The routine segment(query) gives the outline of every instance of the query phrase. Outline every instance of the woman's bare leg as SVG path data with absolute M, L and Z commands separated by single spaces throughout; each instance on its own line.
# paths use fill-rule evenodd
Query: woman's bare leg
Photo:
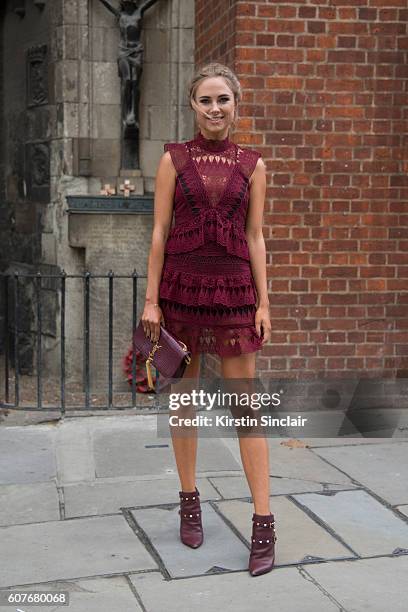
M 253 437 L 249 436 L 240 436 L 239 441 L 241 458 L 254 504 L 254 513 L 262 515 L 268 515 L 270 511 L 269 497 L 270 493 L 269 488 L 269 455 L 267 439 L 264 436 L 258 435 Z M 255 353 L 249 353 L 237 356 L 229 357 L 223 357 L 221 368 L 223 378 L 234 378 L 251 379 L 255 377 Z
M 182 491 L 189 492 L 195 490 L 196 482 L 197 435 L 197 427 L 190 427 L 183 429 L 177 426 L 170 425 L 170 429 L 174 453 Z M 176 383 L 171 385 L 171 393 L 186 393 L 198 388 L 198 381 L 200 361 L 200 354 L 193 354 L 190 363 L 186 368 L 183 378 Z M 171 411 L 173 415 L 190 418 L 194 417 L 196 414 L 193 406 L 183 406 L 174 411 Z

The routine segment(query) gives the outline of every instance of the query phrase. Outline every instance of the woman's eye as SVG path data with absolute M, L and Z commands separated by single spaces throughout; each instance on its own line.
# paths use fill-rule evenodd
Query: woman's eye
M 211 101 L 207 99 L 202 99 L 201 102 L 205 104 L 209 103 Z M 229 98 L 221 98 L 220 101 L 224 103 L 224 102 L 228 102 L 229 100 Z

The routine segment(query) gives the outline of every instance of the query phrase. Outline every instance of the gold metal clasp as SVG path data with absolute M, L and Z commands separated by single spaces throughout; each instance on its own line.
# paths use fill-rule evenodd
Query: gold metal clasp
M 155 352 L 160 348 L 163 346 L 161 345 L 159 345 L 157 340 L 156 342 L 153 346 L 151 351 L 150 351 L 148 359 L 151 361 L 153 360 Z
M 179 344 L 181 344 L 184 351 L 187 352 L 188 350 L 186 344 L 179 340 L 178 339 Z M 191 357 L 186 355 L 185 358 L 186 363 L 189 364 L 191 363 Z
M 153 361 L 154 355 L 157 350 L 163 346 L 159 345 L 157 340 L 156 342 L 153 346 L 151 352 L 150 350 L 148 358 L 146 361 L 146 368 L 148 383 L 148 385 L 150 389 L 154 389 L 153 380 L 151 369 L 151 362 Z

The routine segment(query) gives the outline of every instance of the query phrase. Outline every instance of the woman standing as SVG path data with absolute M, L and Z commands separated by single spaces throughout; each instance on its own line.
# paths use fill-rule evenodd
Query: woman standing
M 236 120 L 241 88 L 236 76 L 226 65 L 211 63 L 200 69 L 191 81 L 189 95 L 190 106 L 195 111 L 198 130 L 194 139 L 183 143 L 168 143 L 159 164 L 156 180 L 154 223 L 148 266 L 146 300 L 142 318 L 145 333 L 153 341 L 158 341 L 161 323 L 178 339 L 186 343 L 192 354 L 192 359 L 176 389 L 186 391 L 189 384 L 198 386 L 199 354 L 203 352 L 218 354 L 221 359 L 221 372 L 224 379 L 254 379 L 256 353 L 270 338 L 271 328 L 267 288 L 265 244 L 262 232 L 262 223 L 266 185 L 265 166 L 257 151 L 237 145 L 229 139 L 229 130 Z M 265 437 L 241 436 L 239 440 L 241 457 L 254 504 L 249 570 L 252 575 L 264 574 L 273 568 L 275 553 L 274 517 L 269 508 L 269 465 L 268 446 Z M 196 485 L 197 430 L 192 428 L 189 437 L 176 435 L 172 430 L 172 441 L 181 485 L 180 498 L 180 536 L 183 543 L 193 548 L 200 546 L 203 538 L 199 492 Z M 173 215 L 174 203 L 175 226 L 170 229 Z

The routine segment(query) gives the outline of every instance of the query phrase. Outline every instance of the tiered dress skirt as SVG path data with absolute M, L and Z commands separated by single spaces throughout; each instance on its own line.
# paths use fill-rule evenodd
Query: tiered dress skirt
M 166 253 L 160 286 L 160 305 L 164 316 L 166 329 L 181 341 L 185 342 L 192 354 L 205 352 L 217 354 L 221 356 L 233 356 L 256 351 L 262 348 L 262 338 L 257 335 L 254 322 L 256 310 L 256 289 L 249 261 L 225 252 L 224 248 L 216 243 L 209 243 L 203 248 L 187 253 Z

